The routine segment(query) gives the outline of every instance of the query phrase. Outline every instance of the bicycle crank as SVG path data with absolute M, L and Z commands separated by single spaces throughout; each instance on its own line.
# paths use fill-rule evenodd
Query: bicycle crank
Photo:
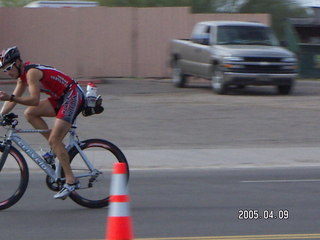
M 46 176 L 46 184 L 49 189 L 53 191 L 56 191 L 57 192 L 61 190 L 64 184 L 64 183 L 65 182 L 60 180 L 56 181 L 49 176 Z

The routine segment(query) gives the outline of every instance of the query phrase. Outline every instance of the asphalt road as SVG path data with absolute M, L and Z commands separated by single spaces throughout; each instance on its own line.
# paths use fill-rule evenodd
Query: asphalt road
M 79 117 L 79 135 L 83 138 L 99 137 L 108 139 L 117 144 L 125 153 L 133 170 L 130 185 L 136 238 L 175 237 L 195 237 L 204 236 L 290 234 L 318 234 L 318 174 L 320 167 L 319 155 L 320 83 L 315 81 L 298 81 L 294 94 L 280 97 L 272 87 L 252 87 L 245 89 L 232 91 L 230 95 L 222 96 L 213 94 L 208 82 L 192 82 L 191 87 L 183 89 L 175 89 L 168 80 L 116 79 L 108 79 L 97 87 L 104 100 L 105 110 L 103 114 L 87 118 Z M 107 210 L 90 210 L 81 208 L 71 201 L 57 201 L 52 199 L 53 193 L 47 190 L 39 173 L 33 173 L 34 177 L 26 194 L 17 205 L 1 213 L 1 239 L 47 239 L 103 239 L 107 214 Z M 263 211 L 267 210 L 276 213 L 284 209 L 289 211 L 289 219 L 283 220 L 276 219 L 238 220 L 239 213 L 242 209 Z M 39 136 L 26 136 L 35 148 L 44 144 L 43 139 Z M 12 91 L 13 85 L 0 85 L 1 90 Z M 16 111 L 21 117 L 24 107 L 17 105 Z M 20 121 L 20 127 L 30 127 L 25 121 Z M 298 239 L 305 239 L 307 235 L 299 235 Z
M 161 238 L 186 237 L 196 239 L 203 237 L 216 236 L 239 236 L 230 239 L 236 239 L 240 236 L 247 235 L 268 235 L 262 239 L 280 239 L 270 235 L 282 235 L 282 239 L 301 239 L 310 238 L 308 234 L 318 234 L 313 239 L 320 239 L 319 222 L 319 174 L 320 168 L 311 168 L 259 169 L 250 169 L 170 170 L 138 170 L 132 171 L 130 184 L 131 212 L 133 219 L 135 238 Z M 108 209 L 86 209 L 77 205 L 70 200 L 61 201 L 52 199 L 53 192 L 46 189 L 42 174 L 33 173 L 31 182 L 26 194 L 16 206 L 1 212 L 2 217 L 0 219 L 1 239 L 12 240 L 20 239 L 25 240 L 61 240 L 101 240 L 105 238 Z M 246 219 L 249 215 L 244 211 L 257 211 L 259 215 L 258 219 Z

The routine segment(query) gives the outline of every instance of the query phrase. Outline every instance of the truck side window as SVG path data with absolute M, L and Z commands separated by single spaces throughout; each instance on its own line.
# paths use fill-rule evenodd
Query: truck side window
M 198 43 L 204 45 L 209 45 L 210 41 L 210 26 L 204 25 L 198 25 L 194 31 L 193 34 L 192 38 L 193 42 Z

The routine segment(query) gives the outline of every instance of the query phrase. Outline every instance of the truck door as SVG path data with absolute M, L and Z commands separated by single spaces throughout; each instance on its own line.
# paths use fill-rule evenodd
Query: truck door
M 205 39 L 206 38 L 209 40 L 196 43 L 193 44 L 197 45 L 193 47 L 191 52 L 189 58 L 194 66 L 194 71 L 193 71 L 196 75 L 204 77 L 208 77 L 210 69 L 210 52 L 212 40 L 213 38 L 211 30 L 211 27 L 207 25 L 202 25 L 204 26 L 202 30 L 203 32 L 199 35 L 203 35 L 199 38 Z

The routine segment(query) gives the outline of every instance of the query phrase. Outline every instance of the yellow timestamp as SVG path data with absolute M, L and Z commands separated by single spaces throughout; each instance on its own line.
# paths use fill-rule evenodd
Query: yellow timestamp
M 270 210 L 264 209 L 266 210 L 248 209 L 240 209 L 238 212 L 238 216 L 237 216 L 239 220 L 277 220 L 275 219 L 282 220 L 288 220 L 289 218 L 289 210 L 285 209 L 275 210 Z

